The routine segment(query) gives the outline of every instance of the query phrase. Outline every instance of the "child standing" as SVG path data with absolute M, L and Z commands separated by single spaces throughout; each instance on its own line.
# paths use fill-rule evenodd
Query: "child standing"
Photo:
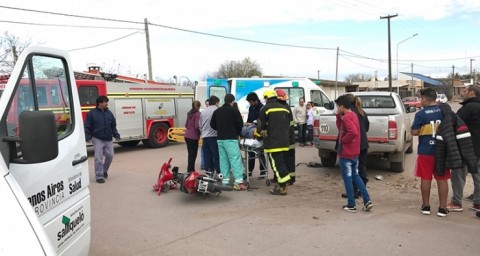
M 309 101 L 306 106 L 307 112 L 307 121 L 306 119 L 307 132 L 306 145 L 310 147 L 314 146 L 313 145 L 313 131 L 314 115 L 313 102 Z
M 426 215 L 430 214 L 431 209 L 429 200 L 432 180 L 432 177 L 435 177 L 438 187 L 439 201 L 439 205 L 437 216 L 444 217 L 448 215 L 449 211 L 447 210 L 448 190 L 448 179 L 450 179 L 450 170 L 445 170 L 444 176 L 440 176 L 435 173 L 435 155 L 436 151 L 435 139 L 438 127 L 443 119 L 443 115 L 436 103 L 436 90 L 429 88 L 420 90 L 421 102 L 423 107 L 420 111 L 416 113 L 411 129 L 411 134 L 414 136 L 419 136 L 418 141 L 418 154 L 415 169 L 415 176 L 421 178 L 421 192 L 422 200 L 421 213 Z
M 339 157 L 339 162 L 346 193 L 347 193 L 347 205 L 343 206 L 344 211 L 355 213 L 356 209 L 355 201 L 354 197 L 353 184 L 357 186 L 363 198 L 363 210 L 368 211 L 372 209 L 373 205 L 371 201 L 367 190 L 358 172 L 358 159 L 360 152 L 360 126 L 357 115 L 351 110 L 351 100 L 345 95 L 341 95 L 335 102 L 337 105 L 336 124 L 339 131 L 337 153 Z

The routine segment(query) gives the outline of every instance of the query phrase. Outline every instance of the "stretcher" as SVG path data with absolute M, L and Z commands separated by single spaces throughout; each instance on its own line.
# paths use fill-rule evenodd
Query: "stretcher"
M 265 164 L 266 178 L 265 176 L 266 181 L 265 181 L 267 186 L 270 186 L 271 182 L 268 176 L 269 170 L 268 172 L 269 167 L 268 154 L 263 152 L 263 144 L 262 142 L 255 139 L 246 138 L 242 138 L 240 141 L 240 147 L 241 149 L 244 153 L 244 157 L 243 157 L 245 169 L 244 178 L 246 176 L 245 181 L 248 187 L 250 186 L 248 171 L 249 169 L 249 161 L 251 157 L 249 153 L 254 153 L 251 155 L 254 155 L 253 159 L 257 159 L 259 158 L 261 154 L 265 154 L 265 160 L 266 158 Z

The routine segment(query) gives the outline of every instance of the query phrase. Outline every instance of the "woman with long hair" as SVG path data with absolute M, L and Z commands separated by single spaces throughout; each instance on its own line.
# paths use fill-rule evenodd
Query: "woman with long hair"
M 368 148 L 369 147 L 368 142 L 367 133 L 369 129 L 369 122 L 368 117 L 362 107 L 362 103 L 360 98 L 356 97 L 352 94 L 346 94 L 351 103 L 351 110 L 357 115 L 360 126 L 360 154 L 358 158 L 358 171 L 359 175 L 366 186 L 367 182 L 369 181 L 367 177 L 366 168 L 366 164 Z M 354 186 L 354 194 L 357 199 L 359 197 L 359 193 L 358 188 Z M 346 197 L 346 194 L 342 194 L 342 197 Z
M 199 141 L 200 135 L 199 121 L 200 117 L 200 108 L 201 104 L 198 100 L 192 101 L 192 108 L 187 114 L 187 120 L 185 126 L 186 130 L 185 135 L 185 141 L 187 146 L 188 156 L 188 161 L 187 172 L 191 172 L 195 170 L 195 163 L 197 155 Z

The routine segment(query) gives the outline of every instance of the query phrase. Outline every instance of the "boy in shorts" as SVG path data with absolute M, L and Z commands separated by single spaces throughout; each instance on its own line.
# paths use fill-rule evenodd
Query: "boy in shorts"
M 448 193 L 448 179 L 450 179 L 450 170 L 446 170 L 444 175 L 440 176 L 435 173 L 435 138 L 438 127 L 443 119 L 443 115 L 436 103 L 436 91 L 431 88 L 421 89 L 420 92 L 423 109 L 416 113 L 411 129 L 411 134 L 414 136 L 419 136 L 418 141 L 417 157 L 415 169 L 415 176 L 421 178 L 421 189 L 422 201 L 421 214 L 430 215 L 430 196 L 432 177 L 434 177 L 438 185 L 439 205 L 437 216 L 444 217 L 448 215 L 447 205 Z

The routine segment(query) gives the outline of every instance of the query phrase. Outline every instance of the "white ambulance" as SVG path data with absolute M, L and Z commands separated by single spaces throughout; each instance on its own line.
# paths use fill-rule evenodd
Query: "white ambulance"
M 88 255 L 90 243 L 91 227 L 89 176 L 84 131 L 81 110 L 73 72 L 67 52 L 43 47 L 32 47 L 23 51 L 0 97 L 0 147 L 1 151 L 0 168 L 0 201 L 2 205 L 0 212 L 0 255 Z M 59 90 L 37 90 L 37 86 L 43 79 L 57 82 Z M 45 96 L 54 100 L 56 106 L 50 106 L 41 101 Z

